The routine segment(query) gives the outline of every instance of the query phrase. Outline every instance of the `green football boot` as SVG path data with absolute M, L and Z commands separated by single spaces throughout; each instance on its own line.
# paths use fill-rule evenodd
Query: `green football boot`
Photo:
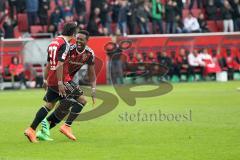
M 42 120 L 41 124 L 42 128 L 42 132 L 49 137 L 50 137 L 50 125 L 46 118 L 43 120 Z
M 37 132 L 36 137 L 41 141 L 52 141 L 54 140 L 47 135 L 41 130 Z

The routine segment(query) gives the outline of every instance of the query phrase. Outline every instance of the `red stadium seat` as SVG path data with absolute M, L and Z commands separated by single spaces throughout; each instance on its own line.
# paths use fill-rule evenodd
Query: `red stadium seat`
M 18 24 L 19 30 L 20 32 L 24 32 L 28 31 L 28 21 L 27 14 L 25 13 L 22 13 L 18 14 Z
M 207 25 L 209 30 L 211 31 L 209 32 L 218 32 L 218 28 L 216 22 L 217 21 L 207 21 Z
M 192 9 L 191 11 L 195 17 L 198 17 L 199 13 L 203 11 L 200 9 Z M 187 16 L 189 12 L 189 10 L 187 9 L 183 9 L 182 13 L 183 17 L 183 18 L 187 17 Z
M 212 20 L 210 21 L 211 20 L 207 21 L 208 27 L 211 32 L 222 32 L 223 30 L 223 21 L 216 21 Z
M 34 34 L 43 32 L 43 27 L 39 25 L 35 26 L 31 26 L 30 29 L 31 33 L 33 33 Z
M 223 32 L 223 21 L 222 20 L 218 20 L 217 23 L 218 30 L 219 32 Z

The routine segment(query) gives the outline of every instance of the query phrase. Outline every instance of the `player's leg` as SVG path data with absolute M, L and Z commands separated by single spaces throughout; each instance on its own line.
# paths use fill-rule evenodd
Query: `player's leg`
M 73 104 L 77 100 L 71 99 L 63 99 L 62 101 L 61 99 L 57 105 L 56 109 L 52 112 L 52 114 L 47 117 L 46 120 L 50 125 L 49 128 L 50 129 L 54 127 L 63 120 L 65 116 L 69 113 L 69 110 Z
M 79 96 L 76 100 L 77 100 L 77 103 L 74 103 L 74 104 L 71 109 L 68 117 L 66 121 L 65 122 L 66 125 L 71 126 L 73 122 L 78 116 L 82 110 L 83 108 L 87 103 L 87 101 L 84 95 Z
M 73 140 L 76 140 L 75 136 L 72 133 L 70 126 L 80 113 L 83 107 L 86 103 L 86 100 L 84 96 L 80 96 L 79 98 L 73 99 L 74 98 L 64 99 L 60 100 L 59 104 L 58 105 L 52 114 L 45 119 L 41 122 L 42 126 L 43 129 L 37 133 L 37 134 L 40 139 L 45 141 L 52 140 L 49 136 L 50 136 L 50 129 L 54 127 L 64 119 L 65 116 L 69 114 L 69 115 L 64 125 L 62 127 L 61 125 L 60 131 L 69 138 Z M 71 111 L 68 110 L 71 108 Z M 69 113 L 70 111 L 70 115 Z
M 65 120 L 65 124 L 63 124 L 60 128 L 60 132 L 61 132 L 65 135 L 72 140 L 76 140 L 76 138 L 73 134 L 71 128 L 71 126 L 74 120 L 78 117 L 82 110 L 85 105 L 86 105 L 87 101 L 85 97 L 85 96 L 82 95 L 78 97 L 76 103 L 73 103 L 72 107 L 66 121 Z
M 32 123 L 29 128 L 26 129 L 24 133 L 30 141 L 31 142 L 37 142 L 36 136 L 36 132 L 35 132 L 37 127 L 42 120 L 46 117 L 49 111 L 53 108 L 54 108 L 55 104 L 59 97 L 59 95 L 51 90 L 49 89 L 48 89 L 46 94 L 44 98 L 44 99 L 46 102 L 46 104 L 40 108 L 36 114 L 36 115 Z
M 71 104 L 65 102 L 65 99 L 61 100 L 60 101 L 57 105 L 56 108 L 52 114 L 43 120 L 42 120 L 41 124 L 42 128 L 41 130 L 37 132 L 37 138 L 42 141 L 50 141 L 54 140 L 50 137 L 50 129 L 54 127 L 69 113 L 69 109 L 71 106 Z
M 49 132 L 49 129 L 53 128 L 54 127 L 63 120 L 65 116 L 69 113 L 69 109 L 71 108 L 71 110 L 66 122 L 67 122 L 66 125 L 62 126 L 60 130 L 63 133 L 71 139 L 73 140 L 77 139 L 72 135 L 70 126 L 72 123 L 77 117 L 86 103 L 87 102 L 84 96 L 82 96 L 83 94 L 82 90 L 73 82 L 69 82 L 71 83 L 66 84 L 66 88 L 71 88 L 68 90 L 72 90 L 69 94 L 68 98 L 60 100 L 60 102 L 52 114 L 42 121 L 42 127 L 46 129 L 45 133 Z M 44 126 L 49 126 L 49 128 L 47 128 Z

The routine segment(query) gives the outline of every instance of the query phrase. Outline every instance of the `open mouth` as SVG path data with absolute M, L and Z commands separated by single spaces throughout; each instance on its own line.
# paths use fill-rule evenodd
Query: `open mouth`
M 78 48 L 83 48 L 84 47 L 84 43 L 80 42 L 78 44 Z

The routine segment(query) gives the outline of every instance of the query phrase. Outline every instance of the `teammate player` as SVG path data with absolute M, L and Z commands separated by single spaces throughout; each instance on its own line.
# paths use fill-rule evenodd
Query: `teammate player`
M 50 116 L 42 121 L 42 130 L 37 133 L 37 137 L 41 140 L 52 140 L 49 138 L 50 134 L 49 128 L 50 129 L 57 125 L 68 113 L 71 106 L 70 112 L 65 123 L 60 127 L 60 131 L 70 139 L 72 140 L 76 140 L 76 137 L 72 133 L 71 127 L 72 123 L 78 116 L 87 102 L 82 92 L 78 86 L 71 81 L 65 86 L 72 88 L 73 95 L 68 96 L 66 100 L 60 102 L 60 104 Z M 75 74 L 80 70 L 83 65 L 88 64 L 88 74 L 91 85 L 92 91 L 92 99 L 94 104 L 95 102 L 96 79 L 94 61 L 94 52 L 86 45 L 89 38 L 89 33 L 86 31 L 80 31 L 76 36 L 76 45 L 71 49 L 69 54 L 64 64 L 64 72 L 69 72 L 70 79 L 72 80 Z M 78 89 L 76 90 L 74 92 L 74 89 Z M 75 92 L 77 90 L 80 92 Z
M 69 42 L 73 39 L 76 32 L 77 26 L 75 23 L 66 23 L 63 28 L 62 35 L 57 37 L 52 41 L 48 47 L 48 63 L 45 69 L 44 75 L 47 80 L 44 81 L 46 86 L 46 81 L 47 81 L 47 90 L 46 94 L 44 98 L 45 103 L 44 106 L 39 109 L 32 123 L 29 128 L 26 129 L 24 133 L 27 138 L 28 138 L 30 142 L 37 142 L 36 135 L 35 131 L 40 122 L 45 118 L 50 110 L 54 107 L 56 102 L 60 99 L 62 99 L 65 95 L 66 97 L 65 87 L 63 83 L 67 81 L 64 77 L 63 72 L 63 65 L 68 53 L 70 48 L 70 44 Z

